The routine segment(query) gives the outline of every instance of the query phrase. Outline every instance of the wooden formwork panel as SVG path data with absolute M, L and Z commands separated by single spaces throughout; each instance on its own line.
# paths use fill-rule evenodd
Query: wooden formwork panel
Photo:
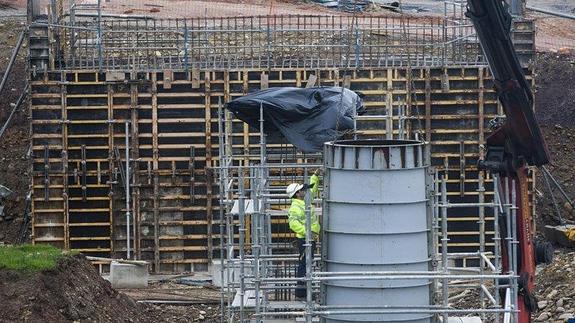
M 416 132 L 431 143 L 432 163 L 448 177 L 449 198 L 451 202 L 477 202 L 479 197 L 477 190 L 482 173 L 477 171 L 476 164 L 488 131 L 487 122 L 501 113 L 488 69 L 484 67 L 463 68 L 374 68 L 354 70 L 321 69 L 229 70 L 207 70 L 117 73 L 105 73 L 85 70 L 37 75 L 32 81 L 33 205 L 33 241 L 81 251 L 91 255 L 126 257 L 126 211 L 124 175 L 126 120 L 128 124 L 130 158 L 132 162 L 131 209 L 133 220 L 131 235 L 135 237 L 132 248 L 137 257 L 152 261 L 156 271 L 176 272 L 193 269 L 198 265 L 205 266 L 213 256 L 219 254 L 218 184 L 210 167 L 218 164 L 218 106 L 244 94 L 268 87 L 304 87 L 312 78 L 318 86 L 344 86 L 363 94 L 368 115 L 394 115 L 392 121 L 380 119 L 358 122 L 360 138 L 385 138 L 390 128 L 397 137 L 401 111 L 405 111 L 405 126 L 411 139 Z M 450 247 L 461 252 L 479 249 L 477 209 L 449 210 Z M 259 155 L 259 136 L 237 119 L 228 125 L 234 154 Z M 291 237 L 285 220 L 280 217 L 274 221 L 275 238 L 285 241 Z M 268 151 L 287 149 L 286 142 L 270 137 Z M 490 178 L 486 178 L 486 202 L 492 198 Z M 488 235 L 492 236 L 492 213 L 487 209 Z M 274 182 L 277 187 L 288 184 L 285 175 Z

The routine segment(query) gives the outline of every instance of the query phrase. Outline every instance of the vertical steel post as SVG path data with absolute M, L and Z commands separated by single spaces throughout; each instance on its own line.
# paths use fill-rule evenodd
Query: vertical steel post
M 517 247 L 519 243 L 517 239 L 517 203 L 516 184 L 515 180 L 512 180 L 511 187 L 511 218 L 512 250 L 511 267 L 514 274 L 517 278 L 518 272 L 517 253 Z M 516 277 L 512 279 L 513 287 L 513 302 L 515 310 L 519 309 L 518 304 L 518 281 Z M 514 322 L 518 322 L 518 315 L 513 312 L 512 317 Z
M 184 68 L 187 72 L 189 69 L 189 54 L 188 50 L 189 42 L 189 32 L 187 24 L 187 19 L 184 19 Z M 219 102 L 221 105 L 221 98 L 219 98 L 220 102 Z
M 480 170 L 478 181 L 479 186 L 478 189 L 478 201 L 480 205 L 479 208 L 479 239 L 480 244 L 479 248 L 480 256 L 479 258 L 480 262 L 480 275 L 483 276 L 486 264 L 483 256 L 485 252 L 485 208 L 483 205 L 485 198 L 484 177 L 482 172 Z M 485 308 L 485 295 L 483 287 L 479 289 L 480 294 L 481 308 Z M 486 285 L 483 277 L 480 281 L 481 286 Z M 485 321 L 485 314 L 481 314 L 482 321 Z
M 358 19 L 355 19 L 355 68 L 359 68 L 360 66 L 361 44 L 360 41 L 360 37 L 359 24 Z
M 445 173 L 442 177 L 441 188 L 441 203 L 442 207 L 441 212 L 442 222 L 441 226 L 442 234 L 441 242 L 442 254 L 442 260 L 443 274 L 446 275 L 448 274 L 448 264 L 447 245 L 448 241 L 447 232 L 447 226 L 448 224 L 447 219 L 447 215 L 448 211 L 447 206 L 448 202 L 447 197 L 447 183 L 446 176 Z M 448 300 L 448 279 L 444 278 L 442 281 L 442 288 L 443 304 L 444 308 L 448 308 L 449 305 Z M 442 313 L 443 318 L 443 322 L 449 322 L 449 316 L 447 312 Z
M 509 181 L 506 177 L 504 187 L 504 196 L 505 206 L 504 206 L 506 221 L 506 241 L 507 249 L 508 275 L 515 275 L 516 273 L 513 267 L 513 245 L 511 213 L 511 205 L 510 192 Z M 511 291 L 511 299 L 513 303 L 511 307 L 513 311 L 517 310 L 516 306 L 516 302 L 514 300 L 517 296 L 516 291 L 514 287 L 515 279 L 511 278 L 510 282 L 512 286 Z M 513 312 L 512 317 L 515 323 L 516 316 Z
M 220 167 L 219 170 L 219 217 L 220 221 L 219 225 L 220 231 L 220 278 L 221 282 L 220 291 L 220 309 L 221 313 L 220 318 L 220 323 L 224 323 L 225 319 L 226 307 L 228 312 L 228 319 L 230 316 L 231 306 L 225 306 L 225 287 L 224 282 L 225 277 L 224 266 L 225 260 L 224 242 L 227 232 L 227 228 L 224 227 L 224 202 L 225 180 L 227 179 L 224 175 L 224 167 L 227 166 L 226 159 L 223 149 L 223 120 L 222 122 L 223 115 L 222 111 L 221 98 L 218 98 L 218 137 L 219 141 L 218 146 Z M 226 229 L 226 233 L 224 233 L 224 229 Z
M 270 246 L 271 240 L 271 226 L 268 217 L 269 215 L 267 211 L 267 200 L 266 196 L 268 184 L 267 177 L 267 159 L 266 140 L 263 103 L 260 101 L 260 117 L 259 121 L 260 125 L 260 155 L 259 190 L 258 202 L 260 210 L 259 214 L 260 236 L 260 253 L 266 255 L 271 254 Z M 267 278 L 268 272 L 268 264 L 266 260 L 262 262 L 261 274 Z M 267 309 L 268 293 L 264 291 L 262 301 L 264 311 Z
M 16 45 L 13 50 L 8 64 L 1 81 L 0 82 L 0 93 L 1 93 L 10 74 L 18 53 L 20 49 L 27 33 L 26 29 L 23 29 L 20 34 L 17 42 Z
M 305 231 L 305 246 L 306 268 L 305 282 L 306 284 L 306 304 L 305 308 L 306 316 L 305 314 L 306 323 L 312 323 L 312 282 L 311 278 L 312 266 L 312 238 L 311 225 L 312 217 L 311 206 L 312 208 L 311 199 L 311 191 L 307 189 L 305 197 Z M 308 175 L 308 171 L 307 166 L 304 170 L 304 181 L 305 185 L 309 184 Z
M 245 227 L 245 195 L 243 173 L 243 169 L 240 167 L 238 170 L 238 174 L 239 196 L 238 203 L 239 229 L 239 247 L 240 269 L 240 284 L 239 288 L 240 304 L 240 322 L 243 323 L 244 321 L 244 305 L 245 283 L 244 277 L 245 275 L 244 269 L 245 253 L 244 247 Z
M 75 10 L 76 5 L 75 0 L 70 0 L 69 12 L 70 24 L 71 25 L 70 32 L 70 53 L 72 64 L 72 66 L 75 66 L 76 57 L 76 34 L 75 23 L 76 21 L 75 16 L 76 8 Z
M 256 322 L 258 323 L 262 322 L 260 313 L 262 312 L 261 305 L 261 300 L 263 299 L 260 294 L 261 292 L 261 276 L 262 272 L 260 272 L 260 255 L 262 251 L 262 219 L 265 212 L 265 206 L 262 202 L 262 185 L 264 185 L 261 180 L 262 178 L 261 172 L 263 172 L 263 165 L 265 162 L 265 141 L 264 126 L 263 107 L 263 103 L 260 103 L 260 116 L 259 120 L 260 130 L 260 165 L 257 177 L 260 181 L 257 186 L 256 203 L 254 206 L 254 211 L 257 207 L 258 212 L 254 212 L 254 216 L 252 220 L 254 224 L 255 229 L 253 233 L 254 241 L 253 250 L 254 258 L 255 306 Z
M 97 9 L 98 17 L 97 22 L 98 24 L 97 33 L 98 59 L 98 65 L 100 72 L 103 68 L 103 52 L 102 45 L 103 47 L 102 34 L 102 15 L 101 0 L 97 0 L 97 4 L 98 8 Z
M 499 176 L 494 173 L 492 177 L 494 189 L 494 194 L 493 201 L 495 205 L 493 209 L 494 221 L 494 239 L 494 265 L 496 269 L 497 274 L 501 273 L 501 257 L 500 255 L 501 249 L 500 238 L 501 240 L 499 221 L 501 206 L 500 192 L 499 187 L 500 187 Z M 495 293 L 496 305 L 500 304 L 499 284 L 499 280 L 495 278 L 494 282 L 495 288 Z M 500 314 L 496 312 L 495 316 L 496 322 L 499 322 Z
M 125 156 L 126 160 L 125 163 L 126 173 L 125 171 L 126 177 L 125 187 L 126 203 L 126 223 L 127 255 L 127 259 L 131 259 L 131 253 L 130 218 L 131 214 L 130 213 L 130 171 L 129 140 L 129 121 L 125 121 Z
M 444 13 L 442 29 L 443 46 L 442 47 L 443 51 L 441 56 L 442 66 L 446 66 L 447 54 L 447 45 L 448 47 L 447 40 L 447 32 L 448 18 L 447 13 L 448 9 L 447 5 L 447 1 L 444 1 Z

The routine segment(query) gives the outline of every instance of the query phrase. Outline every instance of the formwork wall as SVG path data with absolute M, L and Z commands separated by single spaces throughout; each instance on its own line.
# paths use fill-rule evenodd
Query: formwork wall
M 67 249 L 76 249 L 88 255 L 125 258 L 127 250 L 125 176 L 126 120 L 128 124 L 128 148 L 132 169 L 130 191 L 131 199 L 133 252 L 137 258 L 152 261 L 155 271 L 178 272 L 205 268 L 212 258 L 219 256 L 219 227 L 218 184 L 211 168 L 218 165 L 218 107 L 235 98 L 263 88 L 291 86 L 304 87 L 312 78 L 318 86 L 342 86 L 363 93 L 368 115 L 394 115 L 393 121 L 377 119 L 358 123 L 359 136 L 363 138 L 385 138 L 387 129 L 398 129 L 399 111 L 405 111 L 407 134 L 419 133 L 431 143 L 432 163 L 447 175 L 450 202 L 478 202 L 478 183 L 482 174 L 475 166 L 482 153 L 480 147 L 488 133 L 488 121 L 503 113 L 497 102 L 488 68 L 480 62 L 459 65 L 454 61 L 426 59 L 434 54 L 425 50 L 437 47 L 431 44 L 416 58 L 428 67 L 415 67 L 396 41 L 386 44 L 374 43 L 364 48 L 371 49 L 353 59 L 354 66 L 329 67 L 327 61 L 313 60 L 301 65 L 290 62 L 289 67 L 266 64 L 261 68 L 262 59 L 248 67 L 212 64 L 195 64 L 181 59 L 162 61 L 163 68 L 153 68 L 125 60 L 116 66 L 115 54 L 104 60 L 107 69 L 95 69 L 96 56 L 84 55 L 70 56 L 71 49 L 61 49 L 63 60 L 58 62 L 55 48 L 30 49 L 32 62 L 45 60 L 43 72 L 32 68 L 31 79 L 33 224 L 33 243 L 48 243 Z M 477 251 L 479 244 L 479 217 L 476 209 L 455 209 L 449 211 L 449 247 L 459 251 Z M 236 119 L 232 128 L 233 148 L 248 152 L 257 151 L 259 138 L 245 125 Z M 527 61 L 533 52 L 533 24 L 527 22 L 516 24 L 514 36 L 523 59 Z M 368 64 L 365 58 L 384 55 L 383 48 L 399 48 L 401 55 L 390 64 L 378 59 Z M 57 30 L 39 28 L 31 32 L 31 39 L 42 40 Z M 290 238 L 288 227 L 276 222 L 277 237 Z M 488 237 L 493 235 L 491 213 L 486 209 Z M 487 178 L 486 202 L 492 198 L 491 181 Z M 478 48 L 477 44 L 462 43 L 461 48 Z M 187 32 L 170 41 L 177 45 Z M 478 56 L 466 52 L 456 58 Z M 372 32 L 383 33 L 370 22 Z M 268 50 L 261 56 L 269 58 L 272 52 Z M 125 36 L 132 42 L 141 38 Z M 258 43 L 248 48 L 258 48 L 264 45 Z M 81 63 L 89 56 L 91 64 Z M 206 47 L 199 42 L 197 48 Z
M 153 260 L 161 271 L 185 270 L 191 263 L 206 263 L 219 245 L 217 231 L 219 222 L 213 217 L 218 211 L 217 184 L 208 168 L 217 164 L 218 136 L 217 132 L 218 104 L 264 87 L 289 86 L 301 87 L 312 74 L 318 76 L 318 84 L 324 86 L 346 86 L 365 95 L 367 114 L 381 115 L 392 109 L 396 115 L 400 107 L 408 106 L 407 116 L 412 116 L 406 126 L 414 130 L 421 129 L 426 139 L 431 141 L 433 164 L 448 171 L 450 192 L 452 200 L 471 201 L 477 199 L 479 145 L 483 143 L 487 132 L 486 122 L 501 114 L 487 68 L 466 68 L 392 69 L 331 70 L 282 70 L 159 72 L 114 75 L 125 80 L 106 81 L 106 73 L 84 71 L 47 74 L 48 79 L 39 78 L 32 82 L 32 125 L 34 164 L 33 237 L 35 242 L 45 242 L 99 256 L 126 257 L 125 198 L 121 170 L 125 161 L 125 121 L 130 121 L 130 158 L 137 161 L 132 207 L 136 224 L 135 252 L 139 258 Z M 450 216 L 451 247 L 477 247 L 477 214 L 472 210 L 460 210 Z M 364 121 L 357 126 L 362 138 L 385 138 L 385 121 Z M 234 128 L 235 146 L 257 147 L 257 138 L 249 134 L 249 129 L 238 123 Z

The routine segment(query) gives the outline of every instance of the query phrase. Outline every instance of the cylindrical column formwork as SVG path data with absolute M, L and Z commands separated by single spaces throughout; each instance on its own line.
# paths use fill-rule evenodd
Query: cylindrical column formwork
M 410 140 L 362 140 L 330 142 L 325 145 L 326 182 L 323 233 L 325 270 L 329 272 L 366 272 L 413 271 L 424 272 L 430 269 L 430 257 L 429 238 L 430 226 L 426 185 L 427 169 L 424 143 Z M 430 305 L 431 282 L 427 279 L 383 280 L 329 280 L 324 283 L 325 305 L 332 307 L 356 308 L 358 312 L 370 309 L 394 311 L 424 309 Z M 329 314 L 324 317 L 326 322 L 431 322 L 432 315 L 412 313 L 392 314 Z

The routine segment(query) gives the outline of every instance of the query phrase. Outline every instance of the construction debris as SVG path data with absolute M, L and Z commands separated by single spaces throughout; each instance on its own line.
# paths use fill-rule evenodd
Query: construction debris
M 370 9 L 384 9 L 396 12 L 400 11 L 400 3 L 397 1 L 386 3 L 380 0 L 377 1 L 373 0 L 340 0 L 336 1 L 328 0 L 312 0 L 315 2 L 321 4 L 326 7 L 338 9 L 343 11 L 352 13 L 357 12 L 361 12 L 366 11 Z
M 567 250 L 557 250 L 555 253 L 555 259 L 553 263 L 542 268 L 540 268 L 537 274 L 537 287 L 535 292 L 538 299 L 539 313 L 535 313 L 533 317 L 537 322 L 548 322 L 552 320 L 558 320 L 564 322 L 570 318 L 575 318 L 575 289 L 573 288 L 575 283 L 575 252 Z

